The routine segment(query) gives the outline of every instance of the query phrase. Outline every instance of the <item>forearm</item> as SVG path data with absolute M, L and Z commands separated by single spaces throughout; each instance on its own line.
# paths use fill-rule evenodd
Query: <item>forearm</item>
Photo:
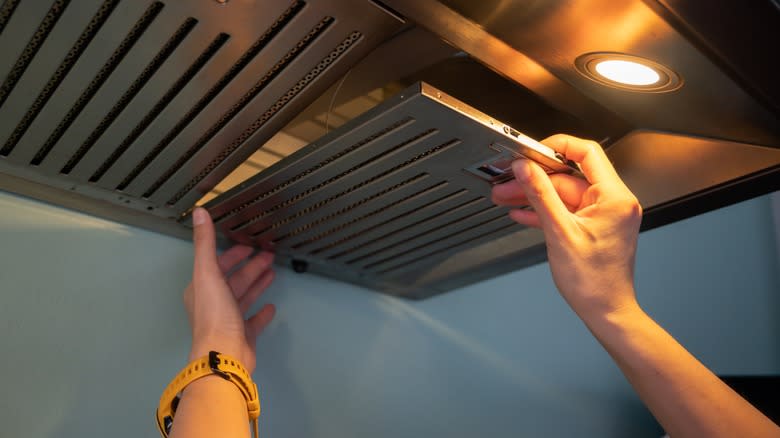
M 246 401 L 235 384 L 215 375 L 211 375 L 192 382 L 183 392 L 181 400 L 178 406 L 170 437 L 175 438 L 211 438 L 216 436 L 229 438 L 248 437 L 250 433 Z
M 776 437 L 780 432 L 779 428 L 725 384 L 681 346 L 677 341 L 640 309 L 638 305 L 606 316 L 583 317 L 585 323 L 613 358 L 642 399 L 670 436 L 675 438 L 694 437 Z

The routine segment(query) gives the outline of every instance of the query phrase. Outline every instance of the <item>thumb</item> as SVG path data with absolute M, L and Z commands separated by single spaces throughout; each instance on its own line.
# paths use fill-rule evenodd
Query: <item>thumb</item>
M 515 178 L 519 183 L 529 202 L 538 216 L 540 224 L 545 233 L 556 232 L 568 226 L 570 219 L 570 214 L 557 192 L 550 178 L 539 165 L 527 159 L 520 159 L 513 162 L 512 167 Z
M 215 228 L 209 214 L 205 209 L 198 207 L 193 212 L 193 233 L 194 255 L 194 273 L 205 272 L 210 272 L 214 270 L 219 270 L 217 261 Z

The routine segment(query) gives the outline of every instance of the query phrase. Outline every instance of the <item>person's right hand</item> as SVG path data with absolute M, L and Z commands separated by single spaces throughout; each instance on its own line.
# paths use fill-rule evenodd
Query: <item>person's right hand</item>
M 514 206 L 530 205 L 534 210 L 516 209 L 510 211 L 510 216 L 519 223 L 543 229 L 546 242 L 548 258 L 555 283 L 564 298 L 581 318 L 606 316 L 624 310 L 633 310 L 638 307 L 633 287 L 633 277 L 636 246 L 642 211 L 639 202 L 621 180 L 598 143 L 565 135 L 557 134 L 541 142 L 579 164 L 586 180 L 563 174 L 547 175 L 540 166 L 529 160 L 521 159 L 513 163 L 514 180 L 494 187 L 492 194 L 493 200 L 497 205 Z

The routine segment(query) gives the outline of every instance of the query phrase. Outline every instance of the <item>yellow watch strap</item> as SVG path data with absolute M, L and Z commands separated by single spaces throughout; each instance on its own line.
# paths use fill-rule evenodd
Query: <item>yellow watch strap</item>
M 169 384 L 163 392 L 156 414 L 157 424 L 163 437 L 167 437 L 172 425 L 180 394 L 187 385 L 199 378 L 214 374 L 234 383 L 241 392 L 247 403 L 247 409 L 249 418 L 252 423 L 254 435 L 257 438 L 258 434 L 258 426 L 257 422 L 260 412 L 260 405 L 257 387 L 248 373 L 237 359 L 211 350 L 208 355 L 195 360 L 182 370 Z

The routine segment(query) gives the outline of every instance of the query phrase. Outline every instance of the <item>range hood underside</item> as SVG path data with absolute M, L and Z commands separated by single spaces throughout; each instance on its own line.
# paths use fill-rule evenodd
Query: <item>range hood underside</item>
M 611 2 L 551 1 L 533 5 L 459 1 L 291 1 L 169 2 L 114 0 L 54 0 L 43 2 L 3 1 L 0 12 L 0 188 L 181 238 L 189 238 L 188 213 L 197 201 L 277 134 L 296 135 L 314 158 L 334 140 L 327 131 L 343 123 L 333 109 L 349 107 L 351 100 L 381 88 L 390 94 L 421 79 L 500 120 L 540 138 L 561 131 L 601 140 L 614 164 L 645 207 L 645 230 L 780 188 L 780 130 L 777 89 L 762 72 L 771 70 L 772 51 L 713 33 L 712 19 L 730 20 L 735 33 L 752 31 L 776 41 L 780 13 L 771 1 L 763 2 L 760 20 L 744 21 L 749 6 L 723 5 L 724 16 L 706 17 L 684 0 Z M 545 260 L 540 233 L 511 225 L 501 209 L 490 209 L 486 186 L 473 186 L 457 163 L 447 181 L 410 172 L 381 173 L 392 167 L 373 166 L 351 184 L 336 182 L 320 197 L 311 197 L 311 187 L 290 185 L 285 198 L 256 205 L 248 218 L 271 213 L 273 229 L 289 235 L 289 247 L 277 247 L 279 264 L 306 261 L 311 271 L 403 297 L 423 298 Z M 393 206 L 458 209 L 462 188 L 482 197 L 465 210 L 462 223 L 436 219 L 438 234 L 414 236 L 426 229 L 412 225 L 405 238 L 365 243 L 367 270 L 351 268 L 346 257 L 323 265 L 309 254 L 320 247 L 291 244 L 370 232 L 380 217 L 403 213 Z M 686 84 L 675 93 L 655 94 L 631 93 L 600 86 L 577 73 L 573 62 L 581 54 L 597 51 L 630 53 L 667 64 L 683 77 Z M 398 166 L 464 133 L 439 122 L 438 132 L 394 158 Z M 207 204 L 227 239 L 241 240 L 224 216 L 248 184 L 218 196 Z M 377 132 L 367 122 L 350 132 L 357 140 Z M 432 154 L 443 163 L 457 162 L 458 157 L 436 150 Z M 332 197 L 357 185 L 364 197 Z M 330 203 L 316 214 L 306 202 Z M 766 67 L 747 66 L 741 53 L 752 52 L 751 62 Z M 375 274 L 390 267 L 398 270 L 392 278 Z M 253 179 L 273 178 L 274 166 Z M 341 173 L 325 170 L 325 181 Z M 391 115 L 375 112 L 375 122 Z

